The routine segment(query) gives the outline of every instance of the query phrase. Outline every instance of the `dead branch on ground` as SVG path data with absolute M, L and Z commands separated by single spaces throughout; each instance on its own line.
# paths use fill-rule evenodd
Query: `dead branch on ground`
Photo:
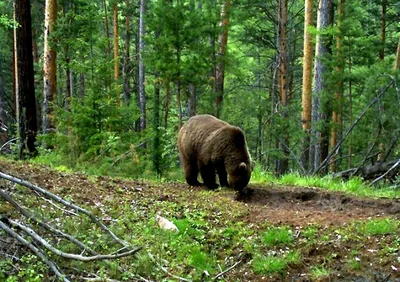
M 123 247 L 110 254 L 99 254 L 74 237 L 46 223 L 44 219 L 35 216 L 14 199 L 5 189 L 0 189 L 0 197 L 10 204 L 15 210 L 26 218 L 26 220 L 36 224 L 40 227 L 47 231 L 49 235 L 61 237 L 73 243 L 82 249 L 81 254 L 67 253 L 60 250 L 55 247 L 41 235 L 40 235 L 25 223 L 17 221 L 3 215 L 0 218 L 0 229 L 2 229 L 12 238 L 16 240 L 22 245 L 28 248 L 44 262 L 55 274 L 61 281 L 70 281 L 62 272 L 57 264 L 48 256 L 50 252 L 60 257 L 68 259 L 84 261 L 104 260 L 115 259 L 131 255 L 137 253 L 142 247 L 132 246 L 115 235 L 112 231 L 107 228 L 103 222 L 87 210 L 68 201 L 52 193 L 45 189 L 23 180 L 4 173 L 0 172 L 0 178 L 2 178 L 30 189 L 41 196 L 45 201 L 50 202 L 54 201 L 77 212 L 76 215 L 83 214 L 89 218 L 94 224 L 98 226 L 116 242 Z M 85 250 L 92 256 L 83 256 Z M 60 208 L 64 212 L 67 210 Z

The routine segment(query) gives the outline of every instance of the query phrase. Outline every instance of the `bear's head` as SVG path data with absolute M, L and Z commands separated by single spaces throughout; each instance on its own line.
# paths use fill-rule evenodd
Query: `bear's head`
M 239 165 L 228 174 L 228 180 L 229 186 L 233 188 L 236 191 L 241 191 L 248 185 L 251 175 L 253 168 L 253 163 L 250 159 L 248 162 L 240 162 Z

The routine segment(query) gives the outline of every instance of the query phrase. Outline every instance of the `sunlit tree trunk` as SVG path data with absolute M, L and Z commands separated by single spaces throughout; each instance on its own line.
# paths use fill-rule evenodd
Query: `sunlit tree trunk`
M 216 96 L 215 101 L 215 116 L 219 117 L 221 113 L 223 97 L 224 95 L 224 87 L 225 65 L 225 57 L 227 48 L 228 36 L 229 14 L 231 4 L 231 0 L 224 0 L 222 4 L 221 11 L 221 15 L 220 24 L 221 32 L 218 39 L 218 51 L 216 60 L 217 60 L 216 68 L 215 73 L 215 88 L 214 86 Z
M 43 133 L 55 132 L 56 127 L 55 122 L 54 107 L 56 92 L 56 51 L 52 48 L 50 40 L 56 23 L 57 17 L 57 0 L 46 0 L 45 9 L 45 16 L 44 39 L 44 56 L 43 75 L 44 87 L 43 100 L 42 125 L 42 129 Z
M 301 121 L 303 129 L 305 133 L 305 138 L 303 141 L 303 154 L 302 161 L 305 168 L 308 168 L 309 162 L 310 134 L 311 124 L 311 96 L 312 74 L 312 39 L 308 29 L 313 25 L 313 0 L 305 0 L 305 10 L 304 33 L 303 62 L 303 74 L 302 97 L 302 110 Z
M 343 92 L 343 82 L 344 60 L 342 48 L 343 35 L 342 34 L 342 25 L 344 17 L 344 10 L 345 0 L 339 0 L 337 10 L 337 27 L 339 31 L 336 37 L 336 65 L 335 70 L 337 78 L 335 88 L 335 95 L 333 104 L 332 121 L 332 125 L 330 143 L 330 149 L 332 150 L 335 146 L 337 142 L 341 132 L 342 126 L 342 114 Z M 336 170 L 336 159 L 334 154 L 330 161 L 330 170 L 335 173 Z
M 119 65 L 119 53 L 118 36 L 119 38 L 118 29 L 118 8 L 116 2 L 113 7 L 113 36 L 114 56 L 114 77 L 116 100 L 116 104 L 120 106 L 119 76 L 120 76 Z
M 288 169 L 289 145 L 288 118 L 287 108 L 289 95 L 288 90 L 288 59 L 287 24 L 288 9 L 287 6 L 287 0 L 279 0 L 278 23 L 278 62 L 279 66 L 278 73 L 278 88 L 280 99 L 280 111 L 285 124 L 285 128 L 283 133 L 279 140 L 277 141 L 277 145 L 283 156 L 279 158 L 276 163 L 276 173 L 279 175 L 286 173 Z
M 140 0 L 140 7 L 139 30 L 139 46 L 138 55 L 139 53 L 138 60 L 138 96 L 139 100 L 140 118 L 139 124 L 140 130 L 146 129 L 146 107 L 145 84 L 145 75 L 143 57 L 144 47 L 145 25 L 144 21 L 146 0 Z
M 315 145 L 311 147 L 311 161 L 313 164 L 313 170 L 315 170 L 320 164 L 323 159 L 325 159 L 328 153 L 327 149 L 328 133 L 327 128 L 328 120 L 327 105 L 321 105 L 321 98 L 322 94 L 327 92 L 325 77 L 329 71 L 329 69 L 326 65 L 323 60 L 326 56 L 326 55 L 331 53 L 331 43 L 330 36 L 321 33 L 327 28 L 332 25 L 333 17 L 333 5 L 332 0 L 320 0 L 319 2 L 317 18 L 317 27 L 318 33 L 316 39 L 314 71 L 314 83 L 312 109 L 312 131 L 316 138 Z
M 31 14 L 30 0 L 15 0 L 14 5 L 15 5 L 14 14 L 15 20 L 19 25 L 15 30 L 15 44 L 16 79 L 16 109 L 18 125 L 18 132 L 20 143 L 19 157 L 22 159 L 29 154 L 32 155 L 38 154 L 35 143 L 37 134 L 37 127 L 36 104 L 34 80 L 33 55 L 32 41 Z

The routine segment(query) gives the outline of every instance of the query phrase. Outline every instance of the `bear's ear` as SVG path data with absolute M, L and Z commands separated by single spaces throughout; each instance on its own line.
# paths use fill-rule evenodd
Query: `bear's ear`
M 242 162 L 239 164 L 239 169 L 242 170 L 246 170 L 247 168 L 247 167 L 246 163 Z

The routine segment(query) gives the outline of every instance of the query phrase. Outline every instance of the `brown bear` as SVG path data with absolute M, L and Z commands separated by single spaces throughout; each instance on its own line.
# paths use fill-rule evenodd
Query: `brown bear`
M 248 151 L 244 133 L 239 127 L 233 126 L 225 122 L 210 115 L 198 115 L 190 118 L 186 124 L 180 129 L 178 139 L 178 146 L 186 180 L 189 185 L 196 186 L 202 185 L 197 179 L 199 171 L 206 186 L 210 189 L 215 189 L 219 186 L 216 182 L 216 174 L 218 174 L 219 180 L 221 186 L 230 187 L 237 191 L 242 192 L 249 182 L 253 166 L 251 158 Z

